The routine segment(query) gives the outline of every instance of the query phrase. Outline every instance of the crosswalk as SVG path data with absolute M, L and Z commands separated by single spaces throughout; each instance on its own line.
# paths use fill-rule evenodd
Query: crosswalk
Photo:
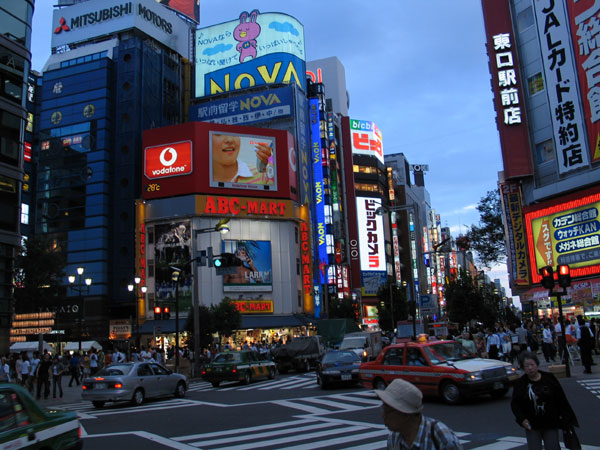
M 204 381 L 199 381 L 191 382 L 188 389 L 189 392 L 200 392 L 217 390 L 220 391 L 228 391 L 232 390 L 239 391 L 291 390 L 300 389 L 320 389 L 316 381 L 316 377 L 315 373 L 310 373 L 282 378 L 277 378 L 273 380 L 255 381 L 248 385 L 244 385 L 238 382 L 223 382 L 219 388 L 213 387 L 211 383 Z
M 600 379 L 596 378 L 597 379 L 588 379 L 578 380 L 578 383 L 587 389 L 599 399 L 600 399 Z
M 256 427 L 246 427 L 217 432 L 203 433 L 172 437 L 169 439 L 183 445 L 181 448 L 210 450 L 214 449 L 225 450 L 242 450 L 259 448 L 263 450 L 275 449 L 298 450 L 325 449 L 348 450 L 372 450 L 385 449 L 388 432 L 384 425 L 316 416 L 305 416 L 288 421 Z M 456 432 L 465 450 L 526 450 L 527 446 L 525 437 L 509 436 L 495 434 Z M 583 450 L 600 450 L 600 447 L 583 445 Z

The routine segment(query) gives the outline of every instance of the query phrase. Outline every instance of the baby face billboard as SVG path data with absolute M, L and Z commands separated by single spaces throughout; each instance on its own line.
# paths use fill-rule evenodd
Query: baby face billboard
M 210 162 L 210 186 L 220 188 L 235 188 L 268 190 L 277 191 L 276 172 L 276 163 L 275 158 L 276 152 L 275 139 L 270 137 L 211 131 L 209 140 Z
M 224 292 L 272 292 L 272 274 L 271 241 L 233 240 L 224 240 L 222 246 L 222 253 L 229 253 L 235 255 L 238 260 L 239 265 L 234 267 L 234 273 L 223 275 Z
M 196 73 L 195 88 L 196 98 L 261 85 L 279 83 L 297 83 L 306 93 L 304 34 L 303 25 L 293 17 L 279 13 L 260 13 L 257 9 L 250 12 L 242 12 L 237 20 L 196 30 L 196 58 L 195 65 Z

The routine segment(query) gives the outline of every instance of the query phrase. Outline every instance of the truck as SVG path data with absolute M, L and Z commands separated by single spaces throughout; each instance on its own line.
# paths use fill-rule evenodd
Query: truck
M 370 361 L 375 359 L 381 351 L 383 347 L 382 331 L 364 331 L 360 332 L 356 332 L 345 334 L 340 346 L 340 350 L 352 350 L 364 361 Z
M 301 372 L 306 372 L 315 367 L 317 362 L 327 350 L 320 335 L 314 335 L 312 336 L 302 336 L 294 338 L 292 341 L 280 347 L 276 347 L 271 350 L 272 357 L 280 373 L 286 373 L 290 370 L 295 370 Z

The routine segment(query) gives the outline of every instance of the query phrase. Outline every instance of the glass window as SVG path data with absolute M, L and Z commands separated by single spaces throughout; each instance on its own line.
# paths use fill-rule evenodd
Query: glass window
M 27 412 L 17 394 L 13 391 L 6 391 L 1 393 L 0 394 L 0 430 L 2 432 L 31 424 L 32 422 Z
M 542 75 L 541 72 L 540 72 L 528 78 L 528 91 L 530 96 L 534 95 L 535 94 L 544 90 L 544 80 Z
M 29 205 L 25 203 L 22 203 L 21 208 L 21 223 L 24 224 L 29 224 Z
M 21 133 L 21 128 L 25 122 L 17 116 L 4 111 L 0 111 L 0 162 L 4 162 L 13 165 L 17 165 L 19 160 L 20 139 Z
M 533 7 L 529 6 L 517 15 L 517 31 L 522 32 L 530 27 L 534 24 L 534 20 L 532 8 Z
M 27 23 L 31 23 L 33 14 L 33 10 L 32 6 L 28 1 L 24 0 L 0 0 L 0 8 L 10 13 L 23 21 Z
M 168 373 L 165 368 L 157 364 L 152 364 L 152 368 L 155 374 L 158 375 L 168 375 Z
M 402 347 L 400 348 L 390 348 L 386 353 L 384 359 L 384 365 L 403 365 L 403 354 L 404 348 Z
M 9 39 L 14 41 L 26 47 L 30 47 L 30 41 L 31 31 L 30 27 L 20 20 L 9 14 L 0 11 L 0 16 L 2 24 L 1 30 L 0 32 Z M 20 3 L 18 2 L 10 2 L 13 3 Z

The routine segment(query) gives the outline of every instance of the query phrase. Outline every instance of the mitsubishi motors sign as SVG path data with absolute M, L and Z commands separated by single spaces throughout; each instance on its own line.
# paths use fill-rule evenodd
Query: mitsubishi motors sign
M 149 180 L 175 176 L 186 175 L 192 173 L 192 145 L 191 141 L 185 141 L 176 143 L 154 146 L 145 148 L 144 153 L 144 174 Z

